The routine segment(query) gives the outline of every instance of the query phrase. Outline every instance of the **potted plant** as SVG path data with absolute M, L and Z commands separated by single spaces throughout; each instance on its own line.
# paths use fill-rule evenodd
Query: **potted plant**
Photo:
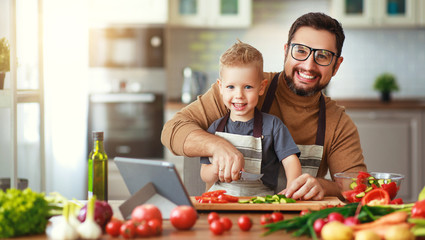
M 381 100 L 385 102 L 389 102 L 391 99 L 391 92 L 400 90 L 399 89 L 399 87 L 397 83 L 396 79 L 394 75 L 390 73 L 383 73 L 376 78 L 374 85 L 374 89 L 381 92 Z
M 0 39 L 0 89 L 3 89 L 4 85 L 5 73 L 10 71 L 10 49 L 8 41 L 5 37 Z

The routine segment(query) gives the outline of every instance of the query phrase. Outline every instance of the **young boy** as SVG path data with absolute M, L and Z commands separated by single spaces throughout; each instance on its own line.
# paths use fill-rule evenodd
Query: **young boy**
M 239 41 L 226 51 L 220 58 L 220 77 L 217 81 L 223 101 L 229 111 L 227 115 L 213 122 L 208 131 L 224 138 L 234 145 L 244 156 L 245 163 L 240 180 L 228 183 L 219 181 L 219 176 L 223 170 L 218 168 L 217 163 L 212 162 L 206 157 L 201 158 L 201 177 L 209 191 L 221 189 L 225 189 L 228 194 L 236 196 L 262 196 L 276 193 L 280 164 L 284 167 L 288 187 L 301 173 L 301 166 L 298 156 L 300 152 L 292 138 L 287 128 L 280 119 L 272 115 L 260 112 L 256 107 L 259 97 L 264 94 L 267 84 L 267 80 L 263 78 L 263 61 L 262 54 L 255 48 Z M 250 177 L 244 177 L 249 173 Z

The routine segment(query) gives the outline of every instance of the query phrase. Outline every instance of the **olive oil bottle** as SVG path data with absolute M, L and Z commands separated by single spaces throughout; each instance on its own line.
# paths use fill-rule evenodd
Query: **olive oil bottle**
M 96 196 L 96 199 L 106 201 L 108 200 L 108 159 L 107 155 L 104 150 L 103 141 L 103 132 L 92 132 L 93 140 L 93 148 L 89 155 L 88 160 L 88 200 L 94 195 Z

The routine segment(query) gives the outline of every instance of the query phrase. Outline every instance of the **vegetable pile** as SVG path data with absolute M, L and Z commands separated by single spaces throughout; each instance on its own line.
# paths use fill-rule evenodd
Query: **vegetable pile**
M 361 239 L 360 236 L 373 236 L 377 238 L 366 238 L 369 239 L 412 239 L 416 236 L 425 236 L 425 187 L 419 195 L 418 201 L 414 203 L 395 205 L 397 204 L 377 205 L 364 205 L 361 203 L 350 203 L 344 206 L 326 208 L 318 211 L 303 212 L 297 217 L 265 225 L 269 230 L 263 234 L 267 235 L 279 230 L 284 230 L 290 232 L 296 237 L 304 235 L 317 239 L 320 237 L 325 240 L 330 239 L 352 239 L 354 235 L 357 239 Z M 383 192 L 387 193 L 384 189 L 379 189 L 379 193 Z M 386 195 L 385 199 L 389 199 Z
M 33 191 L 29 188 L 22 190 L 12 188 L 5 191 L 0 190 L 0 238 L 7 238 L 32 234 L 37 234 L 44 233 L 49 217 L 56 215 L 58 210 L 61 211 L 60 205 L 55 200 L 57 199 L 47 197 L 42 193 L 38 193 Z

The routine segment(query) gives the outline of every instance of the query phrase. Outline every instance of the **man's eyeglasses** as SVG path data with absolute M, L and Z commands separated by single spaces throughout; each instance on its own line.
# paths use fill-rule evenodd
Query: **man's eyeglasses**
M 323 66 L 327 66 L 331 64 L 334 56 L 336 56 L 337 55 L 333 52 L 328 50 L 322 49 L 318 49 L 312 48 L 303 44 L 291 43 L 290 46 L 292 47 L 291 52 L 291 56 L 296 60 L 301 61 L 305 61 L 311 54 L 313 51 L 314 60 L 317 64 Z

